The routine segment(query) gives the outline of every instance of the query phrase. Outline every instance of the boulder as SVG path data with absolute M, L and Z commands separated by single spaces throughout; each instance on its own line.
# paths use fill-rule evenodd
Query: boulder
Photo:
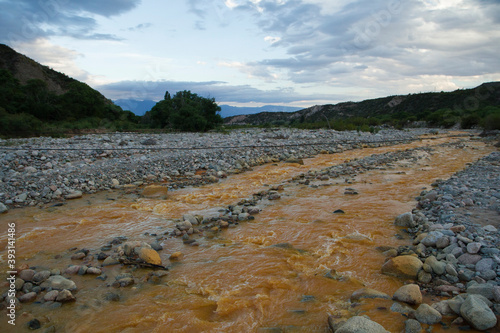
M 359 316 L 355 316 L 350 318 L 335 331 L 335 333 L 389 333 L 384 327 L 377 323 L 371 320 L 364 317 Z
M 423 263 L 416 257 L 408 255 L 404 255 L 389 259 L 382 267 L 382 273 L 388 275 L 398 277 L 404 279 L 417 279 L 418 274 L 423 265 Z
M 422 302 L 422 296 L 419 285 L 414 284 L 409 284 L 403 286 L 396 291 L 393 296 L 394 300 L 410 304 L 421 304 Z
M 497 322 L 497 318 L 493 312 L 481 298 L 476 295 L 469 295 L 463 303 L 460 309 L 460 312 L 463 318 L 471 324 L 475 328 L 479 330 L 486 330 L 494 327 Z

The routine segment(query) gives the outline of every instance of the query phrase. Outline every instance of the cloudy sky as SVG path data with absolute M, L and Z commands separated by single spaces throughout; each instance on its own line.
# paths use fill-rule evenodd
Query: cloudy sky
M 306 107 L 311 105 L 430 91 L 446 91 L 473 87 L 488 81 L 500 81 L 500 0 L 188 0 L 84 0 L 0 0 L 0 41 L 39 62 L 87 83 L 111 99 L 127 98 L 161 100 L 166 91 L 190 90 L 206 97 L 214 97 L 218 103 L 239 106 L 256 106 L 271 104 Z

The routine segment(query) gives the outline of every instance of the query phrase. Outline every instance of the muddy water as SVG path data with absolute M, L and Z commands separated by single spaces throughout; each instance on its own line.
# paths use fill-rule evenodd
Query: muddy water
M 436 149 L 423 157 L 417 164 L 402 161 L 385 170 L 376 170 L 358 176 L 347 184 L 343 178 L 318 183 L 318 187 L 291 184 L 286 186 L 281 200 L 266 205 L 256 219 L 202 239 L 199 247 L 184 246 L 180 239 L 166 239 L 161 254 L 164 264 L 173 264 L 169 274 L 160 284 L 140 283 L 131 288 L 117 289 L 106 287 L 106 283 L 87 276 L 72 277 L 78 285 L 77 302 L 49 312 L 37 304 L 23 305 L 16 330 L 24 332 L 23 324 L 34 316 L 47 326 L 54 325 L 58 332 L 275 332 L 328 332 L 326 317 L 330 314 L 365 313 L 393 333 L 403 329 L 403 318 L 387 310 L 391 303 L 379 302 L 353 307 L 347 302 L 352 292 L 365 286 L 391 294 L 404 282 L 379 273 L 385 257 L 374 248 L 381 245 L 396 246 L 409 244 L 409 240 L 401 240 L 394 236 L 399 232 L 393 224 L 394 217 L 415 207 L 414 197 L 437 178 L 446 178 L 492 150 L 477 142 L 466 142 L 463 149 L 434 146 L 445 141 L 457 140 L 443 138 L 390 147 L 361 149 L 332 155 L 322 155 L 304 161 L 304 165 L 290 164 L 266 165 L 208 186 L 172 191 L 167 200 L 136 199 L 121 192 L 109 192 L 76 200 L 61 208 L 13 210 L 1 218 L 6 222 L 16 221 L 18 234 L 17 249 L 18 263 L 63 269 L 71 263 L 68 250 L 72 247 L 97 249 L 115 236 L 126 236 L 130 239 L 149 241 L 153 239 L 144 233 L 163 234 L 173 227 L 172 219 L 181 217 L 184 213 L 219 214 L 218 209 L 248 197 L 271 184 L 279 184 L 301 173 L 342 163 L 347 160 L 385 152 L 431 145 Z M 108 302 L 103 297 L 109 290 L 121 295 L 121 302 Z M 109 283 L 120 271 L 118 267 L 105 267 Z M 360 195 L 348 196 L 343 194 L 346 187 L 354 187 Z M 168 256 L 177 251 L 183 252 L 179 260 L 170 262 Z M 147 270 L 136 270 L 131 273 L 141 281 Z M 6 230 L 2 230 L 0 248 L 4 248 Z M 346 214 L 331 214 L 341 208 Z M 1 319 L 0 328 L 6 323 Z

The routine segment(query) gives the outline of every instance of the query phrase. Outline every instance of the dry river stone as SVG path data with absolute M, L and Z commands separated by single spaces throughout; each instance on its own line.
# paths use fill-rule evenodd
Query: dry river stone
M 359 316 L 355 316 L 348 319 L 344 324 L 340 326 L 341 327 L 334 332 L 337 333 L 364 333 L 362 332 L 371 333 L 389 333 L 384 327 L 377 323 L 371 320 L 364 317 Z
M 423 265 L 423 263 L 416 257 L 408 255 L 404 255 L 389 259 L 382 267 L 382 273 L 388 275 L 398 277 L 404 279 L 417 279 L 418 274 Z
M 494 327 L 497 322 L 497 318 L 491 310 L 483 300 L 479 296 L 475 295 L 469 295 L 460 308 L 460 312 L 463 318 L 473 325 L 473 327 L 479 330 L 486 330 Z
M 403 286 L 396 291 L 393 296 L 393 299 L 397 301 L 404 302 L 410 304 L 421 304 L 422 302 L 422 296 L 419 285 L 414 284 L 409 284 Z

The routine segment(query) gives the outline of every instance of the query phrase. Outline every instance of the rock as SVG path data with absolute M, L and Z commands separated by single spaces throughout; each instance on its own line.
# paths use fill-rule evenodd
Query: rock
M 26 269 L 19 272 L 18 277 L 22 279 L 27 282 L 32 282 L 33 280 L 33 278 L 36 273 L 34 270 L 30 269 Z
M 5 213 L 8 211 L 8 207 L 4 204 L 0 202 L 0 214 Z
M 403 286 L 396 291 L 393 296 L 393 300 L 403 302 L 414 305 L 417 304 L 421 304 L 422 302 L 422 296 L 419 285 L 414 284 L 409 284 Z
M 140 142 L 143 145 L 157 145 L 157 141 L 155 139 L 151 138 L 144 140 Z
M 154 249 L 155 251 L 159 251 L 163 250 L 163 246 L 157 241 L 155 241 L 149 244 L 153 250 Z
M 51 288 L 55 290 L 61 290 L 66 289 L 72 291 L 73 291 L 77 289 L 75 282 L 71 280 L 67 279 L 60 275 L 53 275 L 55 276 L 51 276 L 41 284 L 41 287 L 46 289 Z
M 423 270 L 420 270 L 417 277 L 418 282 L 426 284 L 430 283 L 432 280 L 432 275 Z
M 120 182 L 116 179 L 114 177 L 111 181 L 112 185 L 112 187 L 116 188 L 120 186 Z
M 407 316 L 414 313 L 415 311 L 413 308 L 408 305 L 396 302 L 394 303 L 393 303 L 390 309 L 393 312 L 399 313 Z
M 413 215 L 411 212 L 407 212 L 396 217 L 395 222 L 394 222 L 396 226 L 407 227 L 412 228 L 416 226 L 417 224 L 414 220 Z
M 101 275 L 102 273 L 102 271 L 98 268 L 94 267 L 90 267 L 86 270 L 86 274 L 97 275 Z
M 65 199 L 69 199 L 68 200 L 74 199 L 81 198 L 83 195 L 81 191 L 75 191 L 71 193 L 70 193 L 66 195 L 65 194 Z
M 37 330 L 41 328 L 41 324 L 39 320 L 35 318 L 35 319 L 30 320 L 27 325 L 30 330 Z
M 496 268 L 496 265 L 493 259 L 489 258 L 484 258 L 482 259 L 476 263 L 475 268 L 476 271 L 481 272 L 487 271 Z
M 436 303 L 432 304 L 432 306 L 431 307 L 438 311 L 442 316 L 453 316 L 456 314 L 451 308 L 448 301 L 443 301 Z
M 446 301 L 449 307 L 456 315 L 460 315 L 460 309 L 462 305 L 465 300 L 462 296 L 459 295 L 447 301 Z
M 171 254 L 169 258 L 169 260 L 178 260 L 182 254 L 181 252 L 175 252 Z
M 481 298 L 475 295 L 469 295 L 464 302 L 460 308 L 460 312 L 463 318 L 467 321 L 472 324 L 473 327 L 479 330 L 486 330 L 494 327 L 497 323 L 497 319 L 495 315 L 492 311 Z
M 488 232 L 493 233 L 499 232 L 498 231 L 498 230 L 495 226 L 491 225 L 486 225 L 488 226 L 484 226 L 483 229 Z
M 427 236 L 423 239 L 422 239 L 421 243 L 428 247 L 436 247 L 437 241 L 444 236 L 443 233 L 442 233 L 438 231 L 431 231 L 431 232 L 427 234 Z
M 162 199 L 166 199 L 168 194 L 168 188 L 167 186 L 155 185 L 149 185 L 144 188 L 142 192 L 142 196 L 147 198 Z
M 246 213 L 242 213 L 238 215 L 238 220 L 240 221 L 244 221 L 248 220 L 248 219 L 250 215 L 251 214 Z
M 36 273 L 33 277 L 32 281 L 37 284 L 38 284 L 46 280 L 51 274 L 49 270 L 44 270 L 46 271 L 43 271 Z
M 103 261 L 102 266 L 107 266 L 120 264 L 119 260 L 118 259 L 111 256 L 109 256 Z
M 104 295 L 104 299 L 108 301 L 116 302 L 120 301 L 120 295 L 116 293 L 112 292 L 109 292 Z
M 80 252 L 73 254 L 71 257 L 72 260 L 80 260 L 86 257 L 85 253 L 81 252 Z
M 147 263 L 160 266 L 162 263 L 161 259 L 158 253 L 154 250 L 150 248 L 143 248 L 145 247 L 141 248 L 140 249 L 138 254 L 140 259 Z
M 482 259 L 482 257 L 481 255 L 466 253 L 464 254 L 463 254 L 457 258 L 459 263 L 465 265 L 471 264 L 474 265 Z
M 335 331 L 335 333 L 389 333 L 383 326 L 371 320 L 364 317 L 359 316 L 355 316 L 350 318 Z
M 62 303 L 75 301 L 76 299 L 69 290 L 65 289 L 64 289 L 60 291 L 56 299 L 57 302 L 61 302 Z
M 481 243 L 476 242 L 472 242 L 472 243 L 467 244 L 467 252 L 471 254 L 474 254 L 478 253 L 481 248 Z
M 445 236 L 440 238 L 436 241 L 436 248 L 441 249 L 443 249 L 449 246 L 450 245 L 450 241 L 449 237 Z
M 19 297 L 18 298 L 21 303 L 25 303 L 32 302 L 36 299 L 37 295 L 37 293 L 35 292 L 30 292 L 28 293 L 23 295 Z
M 413 319 L 409 319 L 405 321 L 405 329 L 404 333 L 419 333 L 422 331 L 422 327 L 420 323 L 417 320 Z
M 467 294 L 472 295 L 480 295 L 485 297 L 489 300 L 493 300 L 494 298 L 494 286 L 488 283 L 484 283 L 482 284 L 474 284 L 470 285 L 467 289 Z
M 431 325 L 439 323 L 442 319 L 442 316 L 438 311 L 427 304 L 421 304 L 417 309 L 415 313 L 415 316 L 417 320 L 421 323 Z
M 432 271 L 438 275 L 441 275 L 445 273 L 446 267 L 446 263 L 438 261 L 435 256 L 430 256 L 425 260 L 425 264 L 429 265 L 432 269 Z
M 79 273 L 81 266 L 77 265 L 72 265 L 65 269 L 65 274 L 70 275 L 75 275 Z
M 394 276 L 405 279 L 417 279 L 418 274 L 423 265 L 423 264 L 417 257 L 406 255 L 389 259 L 382 267 L 382 273 L 387 275 Z
M 193 227 L 193 224 L 191 222 L 187 221 L 183 221 L 176 224 L 176 228 L 182 231 L 188 230 Z
M 353 292 L 350 298 L 351 302 L 355 302 L 365 298 L 372 299 L 376 298 L 383 299 L 390 299 L 390 296 L 385 293 L 373 289 L 367 288 L 363 288 Z
M 56 301 L 57 296 L 59 295 L 59 291 L 58 290 L 54 290 L 47 292 L 43 297 L 43 299 L 46 301 L 52 301 L 52 302 Z
M 14 286 L 15 284 L 15 290 L 18 291 L 22 289 L 25 283 L 25 281 L 23 279 L 17 278 L 15 280 Z
M 338 209 L 334 211 L 333 214 L 344 214 L 346 213 L 342 210 L 340 209 Z

